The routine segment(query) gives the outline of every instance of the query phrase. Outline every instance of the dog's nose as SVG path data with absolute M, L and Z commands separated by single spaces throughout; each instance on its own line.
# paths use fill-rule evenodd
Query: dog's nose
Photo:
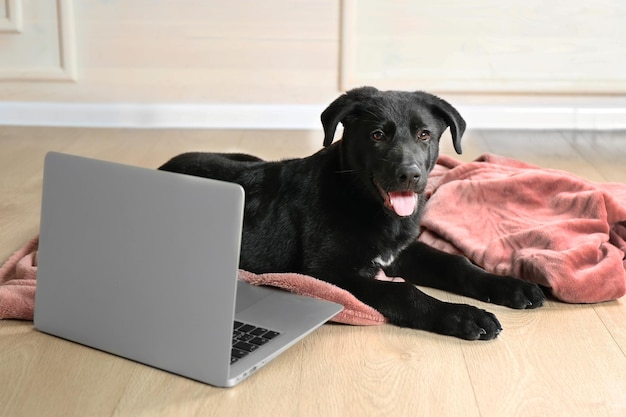
M 422 173 L 418 166 L 414 164 L 410 165 L 406 165 L 399 167 L 397 172 L 397 176 L 399 183 L 405 185 L 409 185 L 417 182 L 420 178 Z

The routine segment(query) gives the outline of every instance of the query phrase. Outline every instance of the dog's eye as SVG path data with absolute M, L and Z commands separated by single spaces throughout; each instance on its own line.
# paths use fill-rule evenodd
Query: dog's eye
M 421 141 L 426 141 L 430 139 L 430 131 L 424 129 L 420 129 L 417 133 L 417 139 Z
M 376 130 L 371 133 L 371 135 L 372 139 L 376 141 L 383 141 L 385 138 L 385 133 L 381 130 Z

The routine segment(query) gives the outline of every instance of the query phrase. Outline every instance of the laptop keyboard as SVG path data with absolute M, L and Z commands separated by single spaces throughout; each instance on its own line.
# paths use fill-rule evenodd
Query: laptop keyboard
M 230 363 L 232 364 L 269 342 L 281 334 L 278 332 L 258 327 L 238 321 L 234 321 L 234 326 L 232 342 L 231 359 Z

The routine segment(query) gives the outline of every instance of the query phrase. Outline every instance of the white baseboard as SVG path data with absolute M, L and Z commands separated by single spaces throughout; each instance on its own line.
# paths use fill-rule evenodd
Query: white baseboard
M 614 107 L 542 106 L 524 106 L 502 105 L 497 106 L 470 105 L 456 107 L 466 120 L 469 128 L 480 129 L 543 129 L 548 130 L 552 129 L 569 130 L 626 130 L 626 107 Z
M 164 103 L 146 104 L 124 103 L 65 103 L 43 102 L 0 102 L 0 125 L 49 126 L 83 127 L 136 128 L 203 128 L 280 129 L 317 129 L 320 125 L 319 116 L 325 106 L 305 105 L 206 104 L 172 104 Z
M 0 102 L 0 125 L 131 128 L 202 128 L 225 129 L 321 129 L 320 116 L 326 105 L 222 104 L 175 104 L 161 103 L 151 104 L 28 102 Z M 467 121 L 469 129 L 556 129 L 579 130 L 611 130 L 626 129 L 626 107 L 524 106 L 502 105 L 462 105 L 456 107 Z

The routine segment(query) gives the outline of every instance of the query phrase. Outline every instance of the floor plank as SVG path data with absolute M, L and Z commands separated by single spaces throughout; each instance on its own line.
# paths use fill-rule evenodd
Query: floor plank
M 588 162 L 564 135 L 561 131 L 536 132 L 532 131 L 506 131 L 494 130 L 480 132 L 490 152 L 510 157 L 544 168 L 558 169 L 572 172 L 584 178 L 595 181 L 604 181 L 603 177 L 594 164 Z
M 608 131 L 604 132 L 562 132 L 565 139 L 582 157 L 586 161 L 596 169 L 601 175 L 603 181 L 626 183 L 626 162 L 625 158 L 626 152 L 626 133 L 618 131 Z

